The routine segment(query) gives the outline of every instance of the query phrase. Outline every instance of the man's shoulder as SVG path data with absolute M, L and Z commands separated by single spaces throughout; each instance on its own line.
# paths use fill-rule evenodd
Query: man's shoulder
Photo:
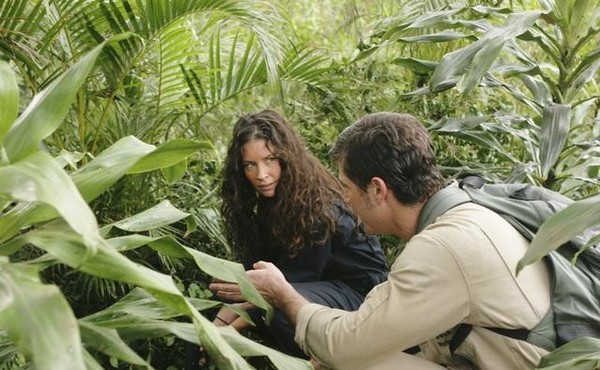
M 502 216 L 482 206 L 472 203 L 465 203 L 451 209 L 438 217 L 429 225 L 410 240 L 411 244 L 425 244 L 432 247 L 436 245 L 461 254 L 466 253 L 470 250 L 479 251 L 484 248 L 503 249 L 508 246 L 512 247 L 516 244 L 526 246 L 528 243 L 517 230 L 512 227 Z

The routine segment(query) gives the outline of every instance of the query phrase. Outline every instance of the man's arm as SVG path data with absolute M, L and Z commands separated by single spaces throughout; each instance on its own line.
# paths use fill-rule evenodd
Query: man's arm
M 296 319 L 298 312 L 301 308 L 310 303 L 306 299 L 295 290 L 287 281 L 279 269 L 273 264 L 268 262 L 260 261 L 253 265 L 254 270 L 247 271 L 247 276 L 257 289 L 262 296 L 272 305 L 278 308 L 285 313 L 292 325 L 296 326 Z

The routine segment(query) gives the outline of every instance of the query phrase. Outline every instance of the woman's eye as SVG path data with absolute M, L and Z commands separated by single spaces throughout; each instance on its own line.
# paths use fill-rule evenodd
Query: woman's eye
M 256 164 L 255 163 L 247 162 L 248 163 L 244 163 L 243 166 L 244 170 L 251 170 L 255 168 L 256 166 Z

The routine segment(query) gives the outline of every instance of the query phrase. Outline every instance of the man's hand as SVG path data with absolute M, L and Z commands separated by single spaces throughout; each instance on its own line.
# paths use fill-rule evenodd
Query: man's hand
M 277 307 L 278 306 L 277 302 L 281 295 L 285 293 L 286 290 L 293 289 L 286 280 L 282 272 L 273 264 L 268 262 L 260 261 L 253 265 L 254 270 L 247 271 L 247 275 L 249 279 L 254 285 L 262 296 L 271 304 Z
M 254 270 L 247 271 L 247 275 L 249 279 L 254 285 L 262 296 L 272 305 L 280 309 L 286 313 L 292 324 L 295 325 L 297 313 L 301 307 L 309 303 L 306 299 L 295 290 L 286 280 L 283 274 L 276 266 L 269 262 L 259 261 L 253 265 Z
M 237 283 L 233 283 L 220 280 L 215 280 L 209 285 L 209 289 L 219 297 L 232 302 L 242 302 L 246 300 L 241 293 L 240 287 Z

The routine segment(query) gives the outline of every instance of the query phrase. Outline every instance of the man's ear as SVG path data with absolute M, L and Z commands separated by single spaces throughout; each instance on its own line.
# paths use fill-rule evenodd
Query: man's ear
M 370 182 L 371 186 L 372 190 L 373 188 L 374 195 L 377 199 L 384 200 L 387 196 L 388 190 L 387 185 L 383 179 L 379 177 L 373 177 Z

